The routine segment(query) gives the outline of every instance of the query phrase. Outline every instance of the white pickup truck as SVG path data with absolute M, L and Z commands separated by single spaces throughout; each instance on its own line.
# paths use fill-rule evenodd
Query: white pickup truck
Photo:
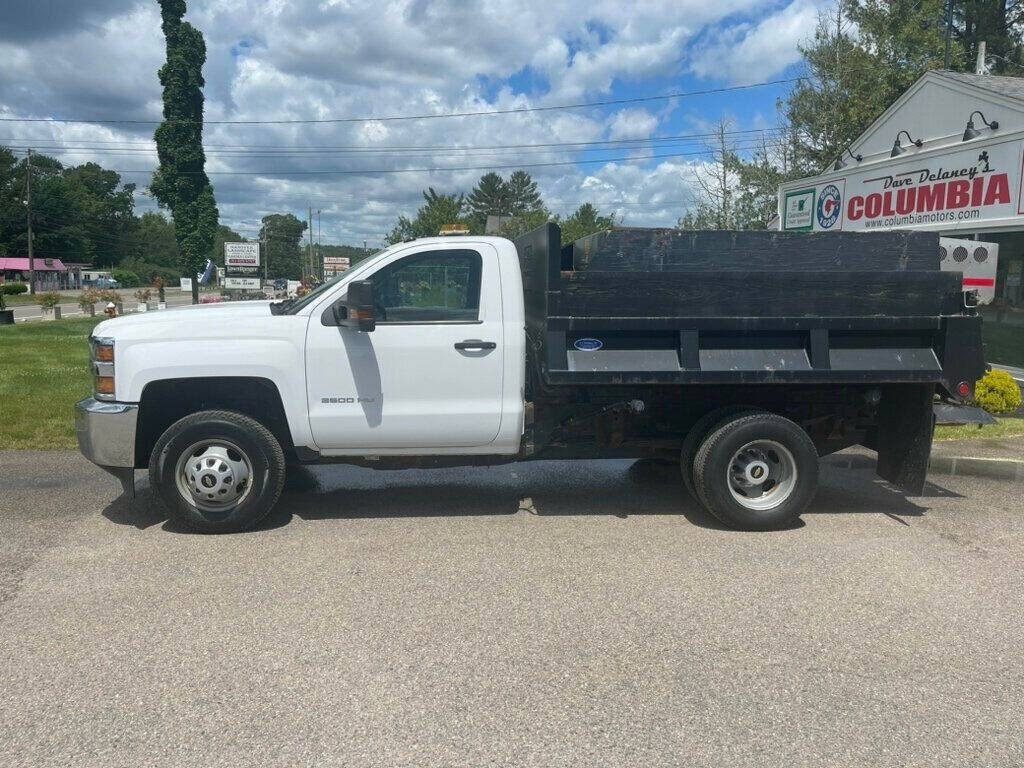
M 710 511 L 732 525 L 755 529 L 784 525 L 800 514 L 815 494 L 818 456 L 859 442 L 879 450 L 879 473 L 913 491 L 923 483 L 931 437 L 933 394 L 962 400 L 982 373 L 979 318 L 964 305 L 958 275 L 939 271 L 935 237 L 878 235 L 869 249 L 848 238 L 822 256 L 819 236 L 790 236 L 752 244 L 754 256 L 740 257 L 737 240 L 685 239 L 664 230 L 612 230 L 562 248 L 557 227 L 549 224 L 515 242 L 492 237 L 429 238 L 395 245 L 300 299 L 283 302 L 236 302 L 154 312 L 102 321 L 90 338 L 95 393 L 75 406 L 81 452 L 134 491 L 134 470 L 148 468 L 150 484 L 175 521 L 199 531 L 224 532 L 252 527 L 269 513 L 280 494 L 289 463 L 345 462 L 383 468 L 485 464 L 547 458 L 656 457 L 681 462 L 683 482 Z M 758 266 L 761 249 L 775 260 L 770 271 Z

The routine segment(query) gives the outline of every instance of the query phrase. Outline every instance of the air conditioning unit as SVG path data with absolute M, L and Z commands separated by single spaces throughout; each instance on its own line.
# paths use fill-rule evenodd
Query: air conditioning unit
M 984 304 L 990 303 L 995 297 L 996 278 L 999 246 L 995 243 L 972 240 L 940 237 L 940 267 L 942 271 L 962 272 L 964 290 L 977 290 L 979 303 Z

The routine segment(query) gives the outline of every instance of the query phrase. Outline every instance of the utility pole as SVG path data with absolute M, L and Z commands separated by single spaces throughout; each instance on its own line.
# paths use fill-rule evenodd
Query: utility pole
M 321 210 L 317 209 L 317 221 L 318 225 L 316 253 L 316 264 L 319 277 L 323 280 L 323 264 L 321 246 Z
M 27 151 L 26 178 L 26 199 L 25 203 L 27 208 L 27 247 L 30 276 L 30 295 L 36 294 L 36 286 L 33 249 L 32 212 L 31 187 L 32 171 L 32 150 L 30 147 Z
M 308 209 L 308 217 L 307 221 L 308 227 L 308 241 L 307 250 L 308 272 L 311 279 L 313 277 L 312 234 L 312 209 L 310 205 Z
M 270 231 L 268 227 L 264 227 L 260 235 L 260 239 L 264 272 L 264 282 L 269 282 L 269 249 Z
M 946 17 L 945 59 L 944 68 L 949 71 L 951 65 L 951 39 L 953 20 L 953 0 L 947 0 Z

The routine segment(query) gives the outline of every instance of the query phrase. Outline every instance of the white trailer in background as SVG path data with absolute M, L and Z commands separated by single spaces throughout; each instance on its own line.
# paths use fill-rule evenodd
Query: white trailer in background
M 997 243 L 964 239 L 940 237 L 940 268 L 944 271 L 963 272 L 963 289 L 977 291 L 979 304 L 987 304 L 994 301 L 999 247 Z

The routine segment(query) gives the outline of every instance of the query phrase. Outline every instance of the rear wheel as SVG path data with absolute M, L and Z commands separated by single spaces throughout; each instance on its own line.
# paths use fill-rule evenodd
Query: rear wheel
M 706 437 L 697 452 L 694 462 L 694 483 L 698 497 L 707 509 L 725 524 L 745 530 L 770 530 L 790 524 L 803 512 L 816 491 L 818 476 L 818 457 L 813 442 L 799 425 L 781 416 L 765 413 L 741 415 L 720 425 Z
M 684 485 L 691 496 L 700 501 L 694 486 L 693 468 L 695 457 L 700 446 L 709 433 L 713 431 L 723 422 L 733 418 L 742 413 L 749 413 L 753 411 L 749 406 L 724 406 L 708 413 L 697 420 L 685 437 L 680 450 L 680 468 Z
M 269 513 L 280 495 L 285 475 L 285 459 L 278 440 L 264 425 L 245 415 L 229 411 L 204 411 L 187 416 L 169 427 L 157 442 L 151 455 L 149 469 L 151 485 L 164 503 L 172 520 L 192 530 L 209 533 L 235 532 L 253 527 Z

